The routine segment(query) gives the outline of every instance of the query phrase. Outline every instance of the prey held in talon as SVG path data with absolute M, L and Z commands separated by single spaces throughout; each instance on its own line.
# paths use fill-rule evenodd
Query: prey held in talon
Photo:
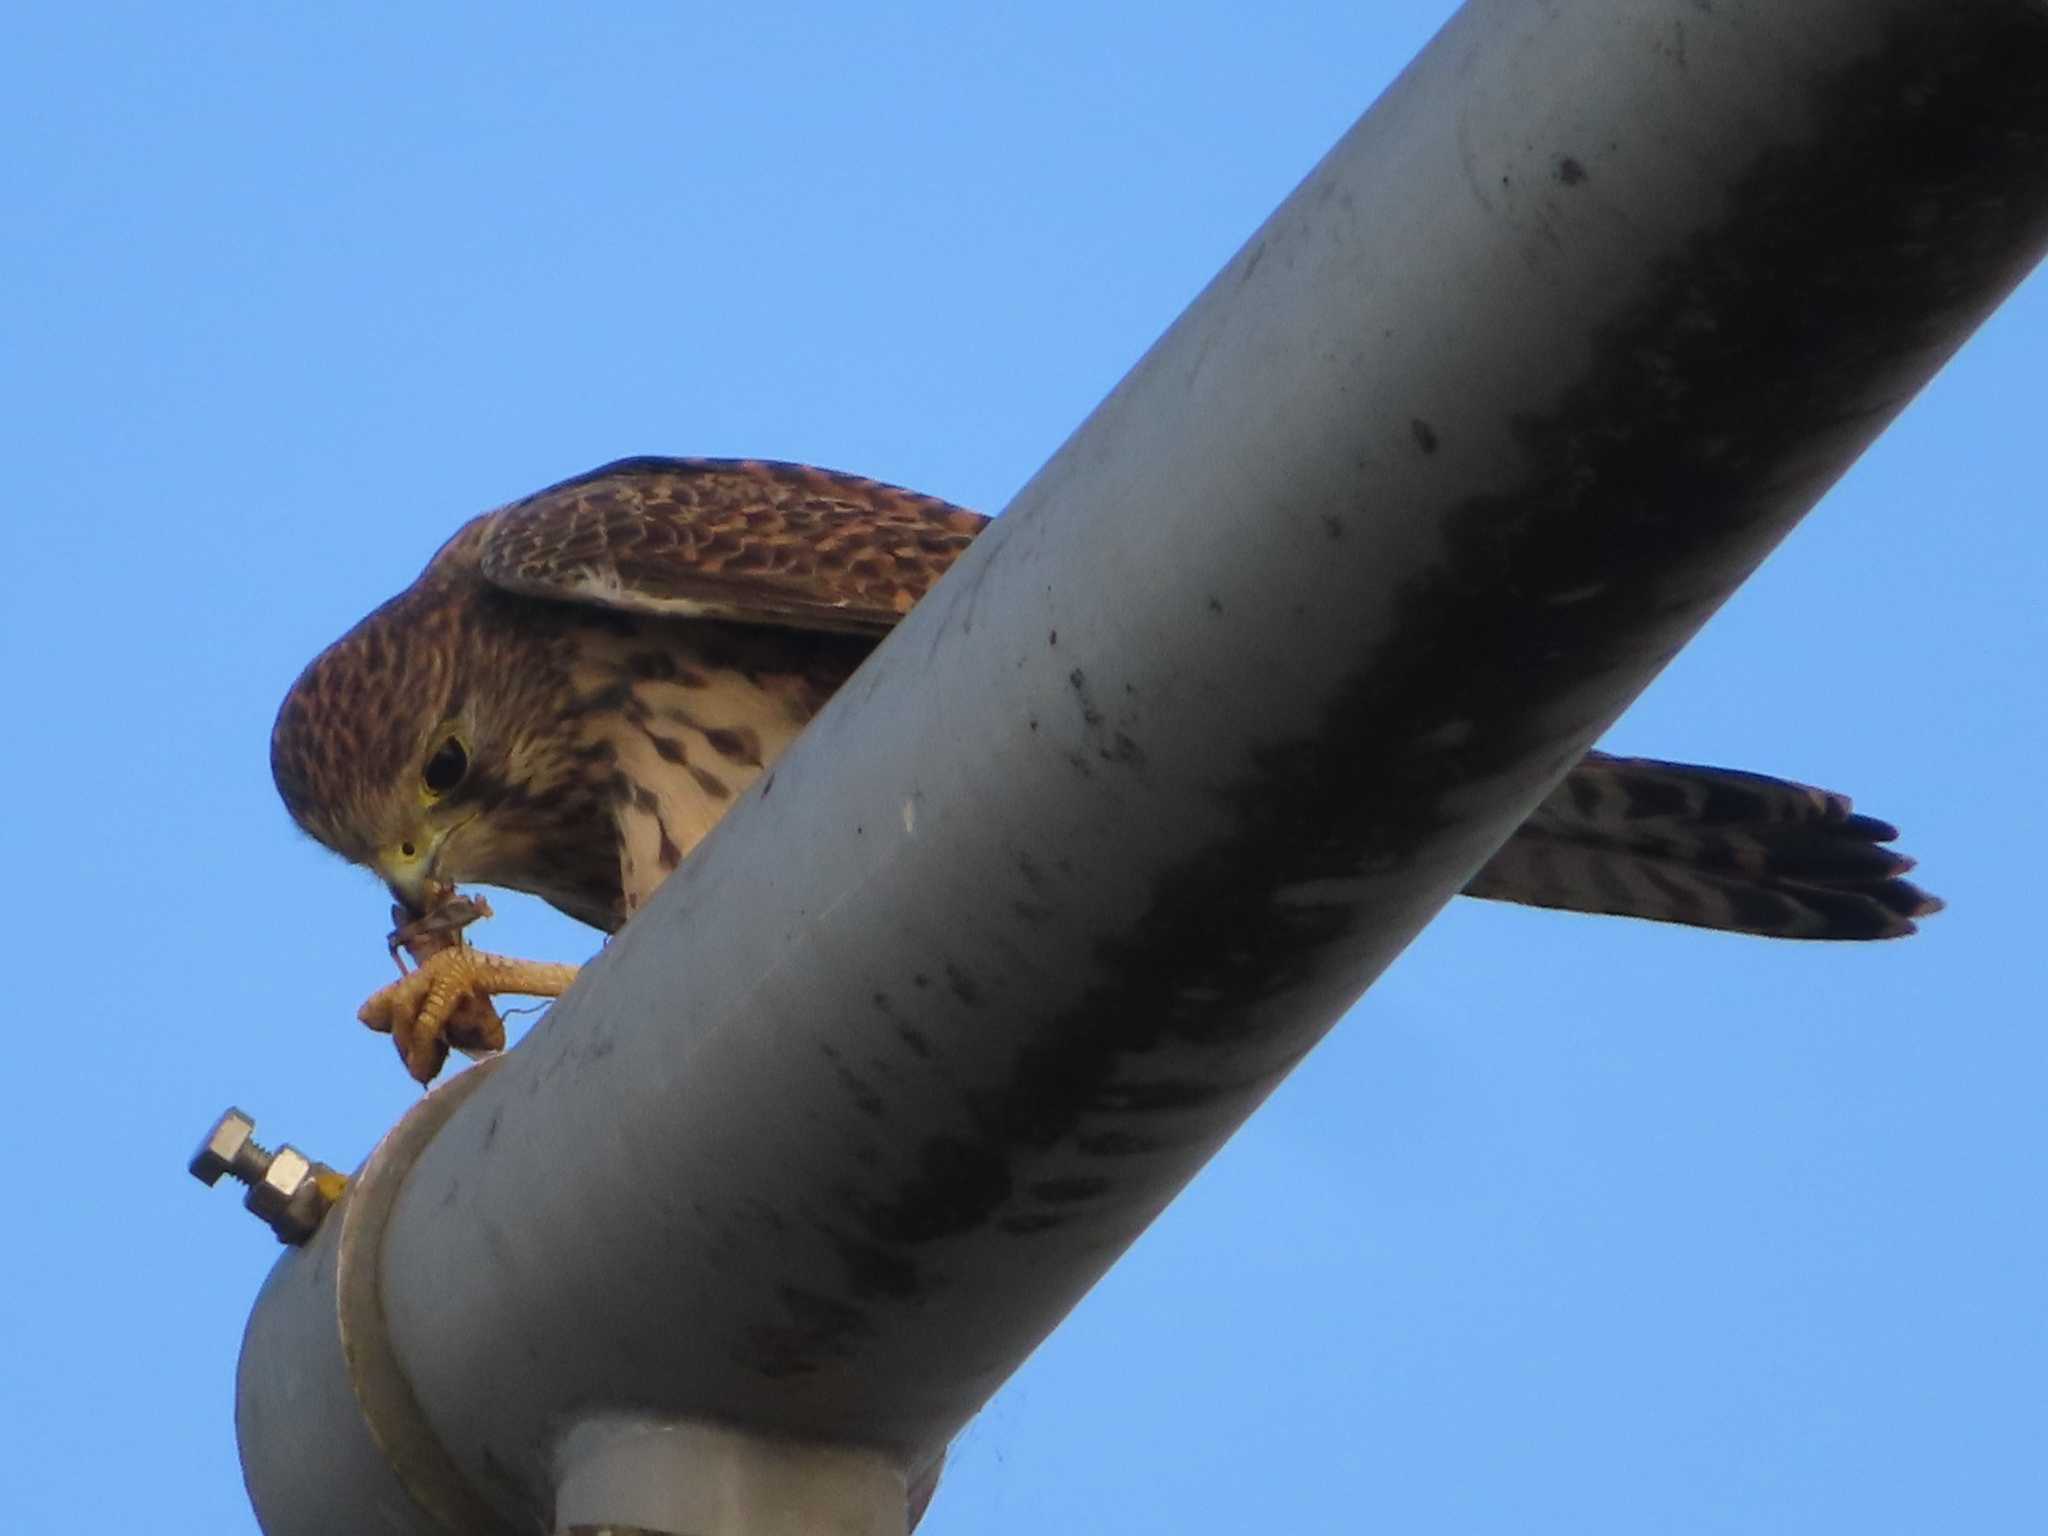
M 402 950 L 418 965 L 433 953 L 461 943 L 461 934 L 469 925 L 495 915 L 488 901 L 484 897 L 459 894 L 454 887 L 429 887 L 429 908 L 417 916 L 400 903 L 392 905 L 393 930 L 386 936 L 387 949 L 403 977 L 409 969 L 399 955 Z
M 575 972 L 475 952 L 461 936 L 489 907 L 453 892 L 456 881 L 521 889 L 608 933 L 622 928 L 990 522 L 933 497 L 826 469 L 751 460 L 635 458 L 604 466 L 472 519 L 455 532 L 410 587 L 378 608 L 307 666 L 282 704 L 272 736 L 272 776 L 294 820 L 329 849 L 378 873 L 401 905 L 393 939 L 420 967 L 366 1003 L 364 1021 L 392 1033 L 411 1074 L 430 1081 L 451 1047 L 488 1052 L 504 1043 L 491 993 L 558 994 Z M 1466 896 L 1784 939 L 1856 941 L 1905 937 L 1941 903 L 1909 880 L 1891 825 L 1854 811 L 1847 796 L 1763 774 L 1589 752 L 1465 886 Z
M 393 907 L 394 926 L 386 945 L 395 960 L 402 949 L 416 964 L 409 973 L 400 961 L 401 978 L 372 995 L 360 1008 L 358 1018 L 371 1029 L 390 1034 L 408 1073 L 422 1085 L 429 1084 L 444 1066 L 451 1047 L 474 1057 L 504 1049 L 505 1027 L 490 998 L 503 994 L 552 997 L 561 995 L 578 974 L 576 966 L 516 959 L 480 951 L 470 946 L 463 933 L 473 923 L 492 915 L 488 902 L 437 884 L 430 891 L 431 904 L 424 913 L 413 913 L 402 904 Z

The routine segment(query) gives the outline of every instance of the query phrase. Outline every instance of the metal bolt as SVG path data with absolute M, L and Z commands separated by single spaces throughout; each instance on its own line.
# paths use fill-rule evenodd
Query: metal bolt
M 264 1176 L 272 1161 L 273 1154 L 253 1139 L 254 1121 L 238 1108 L 230 1108 L 223 1114 L 190 1160 L 189 1171 L 209 1187 L 215 1185 L 224 1173 L 247 1185 L 252 1185 Z
M 323 1164 L 314 1163 L 288 1143 L 272 1152 L 253 1140 L 254 1120 L 234 1107 L 224 1113 L 188 1164 L 192 1174 L 211 1187 L 225 1174 L 250 1187 L 244 1205 L 287 1243 L 302 1243 L 314 1234 L 332 1201 L 321 1187 L 320 1174 L 332 1172 Z
M 316 1185 L 313 1163 L 288 1144 L 278 1149 L 261 1179 L 252 1185 L 245 1202 L 247 1208 L 270 1226 L 282 1240 L 293 1243 L 304 1242 L 317 1228 L 327 1206 Z

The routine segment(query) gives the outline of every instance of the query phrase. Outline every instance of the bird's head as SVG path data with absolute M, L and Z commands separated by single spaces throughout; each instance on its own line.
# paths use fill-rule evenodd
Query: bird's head
M 428 908 L 437 885 L 451 884 L 473 865 L 481 809 L 475 796 L 480 721 L 456 674 L 454 639 L 443 626 L 420 627 L 432 615 L 401 598 L 384 606 L 314 660 L 291 688 L 276 719 L 271 746 L 273 778 L 294 820 L 312 836 L 345 858 L 374 870 L 415 916 Z
M 582 792 L 576 764 L 563 758 L 550 704 L 541 690 L 542 658 L 506 654 L 504 635 L 480 631 L 468 606 L 416 587 L 376 611 L 314 660 L 291 688 L 276 719 L 271 746 L 273 778 L 292 817 L 308 833 L 341 856 L 372 869 L 413 916 L 422 915 L 450 885 L 478 882 L 530 890 L 603 927 L 616 899 L 616 852 L 604 833 L 590 824 L 596 803 Z

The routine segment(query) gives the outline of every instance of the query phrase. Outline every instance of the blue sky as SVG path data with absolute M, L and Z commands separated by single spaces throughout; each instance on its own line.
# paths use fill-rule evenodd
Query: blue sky
M 0 804 L 13 956 L 11 1089 L 0 1135 L 13 1245 L 0 1274 L 0 1508 L 19 1530 L 125 1522 L 160 1531 L 248 1532 L 229 1415 L 239 1328 L 275 1249 L 231 1199 L 185 1178 L 190 1145 L 228 1101 L 317 1156 L 351 1167 L 415 1095 L 353 1008 L 386 975 L 379 891 L 291 830 L 267 779 L 267 729 L 295 672 L 474 512 L 626 452 L 757 454 L 826 462 L 997 510 L 1444 19 L 1448 5 L 1035 7 L 970 17 L 959 7 L 724 9 L 355 6 L 317 16 L 246 4 L 24 8 L 5 23 L 0 224 L 0 437 L 8 470 L 0 667 L 11 695 Z M 1898 824 L 1950 909 L 1911 942 L 1843 952 L 1455 903 L 965 1433 L 928 1531 L 1675 1532 L 2040 1528 L 2048 1518 L 2043 982 L 2044 530 L 2037 485 L 2048 284 L 2024 287 L 1613 732 L 1620 749 L 1772 770 L 1839 788 Z M 595 936 L 533 904 L 503 900 L 492 948 L 576 960 Z

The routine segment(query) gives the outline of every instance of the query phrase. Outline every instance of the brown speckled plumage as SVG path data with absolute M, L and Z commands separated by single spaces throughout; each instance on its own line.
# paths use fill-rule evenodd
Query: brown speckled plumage
M 423 880 L 495 884 L 532 892 L 607 931 L 627 919 L 987 522 L 978 515 L 892 486 L 801 466 L 744 460 L 625 459 L 472 520 L 436 554 L 418 580 L 321 654 L 292 687 L 273 731 L 273 775 L 299 825 L 346 858 L 378 868 L 413 900 Z M 1851 812 L 1846 798 L 1764 776 L 1591 754 L 1467 887 L 1480 897 L 1781 936 L 1855 939 L 1899 936 L 1940 904 L 1901 878 L 1911 862 L 1882 847 L 1894 829 Z M 461 780 L 441 794 L 422 788 L 436 750 L 461 746 Z
M 555 487 L 494 514 L 479 553 L 485 578 L 513 593 L 604 602 L 635 610 L 878 635 L 886 632 L 968 545 L 988 519 L 938 500 L 872 481 L 799 465 L 753 461 L 628 459 Z

